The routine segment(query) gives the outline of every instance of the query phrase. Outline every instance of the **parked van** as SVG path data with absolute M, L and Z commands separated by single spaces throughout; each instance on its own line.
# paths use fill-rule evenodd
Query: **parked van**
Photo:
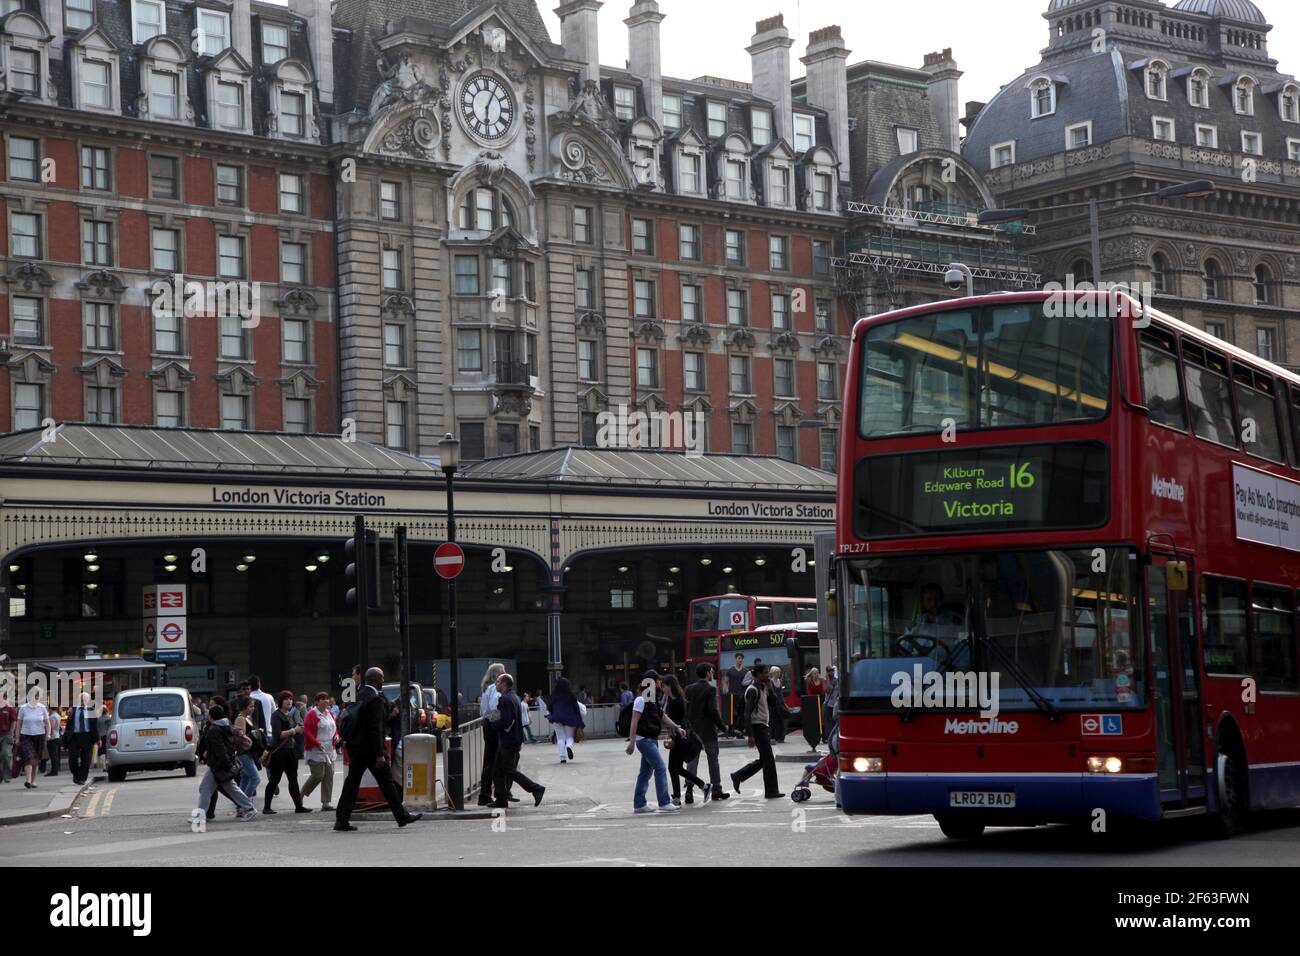
M 193 717 L 189 690 L 179 687 L 156 687 L 122 691 L 116 695 L 107 736 L 106 756 L 109 781 L 122 782 L 129 770 L 171 770 L 184 768 L 188 777 L 197 774 L 197 745 L 199 729 Z

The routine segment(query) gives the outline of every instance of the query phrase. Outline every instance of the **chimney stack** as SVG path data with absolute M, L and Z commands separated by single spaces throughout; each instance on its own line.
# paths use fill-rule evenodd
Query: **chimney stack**
M 843 40 L 840 26 L 836 25 L 813 31 L 810 35 L 806 54 L 800 59 L 806 68 L 805 90 L 807 103 L 827 111 L 833 146 L 839 160 L 841 181 L 849 181 L 851 149 L 849 134 L 849 119 L 847 81 L 847 59 L 850 53 Z
M 41 16 L 53 37 L 50 43 L 50 60 L 61 60 L 63 56 L 64 30 L 63 7 L 63 0 L 41 0 Z M 47 85 L 47 81 L 42 81 L 42 89 Z
M 958 82 L 963 74 L 957 67 L 950 47 L 941 52 L 926 54 L 922 70 L 930 74 L 929 88 L 933 114 L 944 136 L 944 148 L 951 152 L 959 152 L 961 145 L 961 105 L 959 101 Z
M 331 9 L 331 0 L 289 0 L 289 9 L 306 21 L 306 31 L 313 61 L 311 66 L 315 76 L 321 104 L 332 107 L 334 94 L 333 33 Z
M 663 113 L 663 95 L 660 24 L 666 16 L 659 12 L 657 0 L 636 0 L 625 23 L 629 29 L 630 71 L 641 79 L 648 113 L 662 129 L 664 120 Z
M 783 15 L 779 14 L 756 23 L 755 33 L 747 50 L 752 60 L 752 89 L 755 95 L 770 100 L 774 105 L 774 130 L 776 135 L 783 138 L 787 144 L 793 144 L 793 127 L 790 52 L 794 42 L 784 24 Z
M 561 42 L 567 58 L 583 64 L 582 81 L 599 83 L 600 73 L 598 38 L 598 13 L 603 4 L 600 0 L 570 0 L 557 7 L 554 12 L 561 19 Z
M 230 17 L 231 21 L 232 45 L 237 52 L 251 65 L 253 64 L 253 44 L 251 14 L 251 0 L 233 0 Z

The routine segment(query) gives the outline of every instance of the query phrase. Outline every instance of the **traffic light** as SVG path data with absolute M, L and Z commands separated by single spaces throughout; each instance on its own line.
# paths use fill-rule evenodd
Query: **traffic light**
M 349 609 L 361 610 L 368 606 L 367 595 L 367 574 L 365 542 L 369 535 L 365 528 L 363 518 L 357 517 L 356 522 L 356 530 L 353 536 L 347 539 L 344 545 L 345 559 L 347 563 L 345 570 L 346 594 L 346 604 Z

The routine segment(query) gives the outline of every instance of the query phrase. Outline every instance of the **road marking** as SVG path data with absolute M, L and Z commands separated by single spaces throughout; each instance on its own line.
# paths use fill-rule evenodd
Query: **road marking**
M 56 850 L 16 855 L 8 859 L 21 859 L 79 857 L 96 855 L 103 856 L 115 854 L 133 854 L 182 845 L 259 836 L 253 831 L 218 833 L 191 834 L 188 830 L 183 835 L 151 838 L 90 846 L 70 847 Z
M 107 792 L 104 802 L 102 813 L 101 815 L 105 816 L 109 814 L 117 789 L 113 788 Z
M 81 818 L 93 818 L 96 814 L 96 809 L 103 795 L 103 791 L 96 791 L 84 807 L 83 811 L 80 815 Z
M 585 811 L 587 813 L 596 813 L 607 809 L 611 809 L 613 805 L 605 804 L 600 804 Z

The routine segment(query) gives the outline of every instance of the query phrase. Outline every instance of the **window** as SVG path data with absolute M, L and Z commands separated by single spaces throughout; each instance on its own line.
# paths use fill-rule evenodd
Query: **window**
M 637 387 L 654 389 L 659 387 L 659 351 L 655 348 L 637 347 Z
M 815 303 L 815 327 L 817 332 L 829 332 L 832 330 L 833 318 L 833 300 L 818 298 Z
M 1255 657 L 1259 678 L 1259 689 L 1265 691 L 1295 691 L 1300 688 L 1297 669 L 1294 606 L 1291 592 L 1284 589 L 1256 585 L 1252 588 L 1251 603 Z
M 408 448 L 407 402 L 398 401 L 385 401 L 386 436 L 385 446 L 395 449 L 404 450 Z
M 834 430 L 822 429 L 819 433 L 819 463 L 822 470 L 833 472 L 836 470 L 838 457 L 837 434 Z
M 221 205 L 243 207 L 243 171 L 242 167 L 218 164 L 216 168 L 217 186 L 217 204 Z
M 1234 86 L 1234 108 L 1239 115 L 1254 116 L 1254 83 L 1247 78 L 1243 78 Z
M 1218 149 L 1218 129 L 1216 126 L 1204 124 L 1197 124 L 1196 129 L 1196 141 L 1198 146 L 1202 148 L 1213 149 Z
M 306 399 L 286 398 L 284 405 L 284 428 L 285 432 L 305 434 L 310 431 L 310 401 Z
M 725 103 L 709 102 L 707 106 L 707 136 L 711 139 L 716 139 L 725 136 L 727 131 L 727 109 Z
M 725 165 L 725 172 L 726 194 L 727 198 L 746 201 L 750 198 L 746 182 L 746 162 L 738 160 L 726 160 Z
M 529 450 L 535 452 L 541 450 L 541 430 L 539 426 L 529 426 Z
M 793 426 L 778 425 L 776 429 L 777 445 L 777 454 L 779 458 L 791 462 L 797 462 L 797 448 L 796 441 L 797 429 Z
M 11 236 L 10 251 L 13 256 L 27 258 L 41 258 L 40 217 L 34 214 L 15 213 L 11 214 Z
M 248 349 L 248 335 L 240 316 L 221 316 L 220 321 L 220 356 L 224 359 L 245 359 L 249 358 Z
M 381 255 L 382 259 L 382 284 L 385 289 L 403 289 L 402 266 L 402 255 L 400 250 L 384 248 Z
M 1274 300 L 1272 275 L 1268 268 L 1261 264 L 1254 271 L 1253 287 L 1254 301 L 1255 305 L 1274 305 Z M 1273 359 L 1260 353 L 1262 357 Z
M 1218 321 L 1207 320 L 1205 323 L 1205 331 L 1209 334 L 1220 339 L 1227 340 L 1226 327 L 1225 323 Z
M 836 401 L 840 397 L 837 386 L 836 368 L 834 363 L 817 362 L 817 377 L 818 399 L 822 401 Z
M 1092 123 L 1091 121 L 1066 127 L 1066 149 L 1070 150 L 1090 147 L 1092 140 Z
M 457 295 L 480 295 L 480 259 L 476 256 L 457 255 L 455 259 L 455 291 Z
M 229 33 L 229 18 L 227 13 L 206 10 L 199 10 L 198 21 L 198 27 L 200 35 L 201 51 L 203 55 L 214 56 L 220 53 L 230 46 Z
M 730 355 L 729 360 L 729 378 L 730 392 L 734 395 L 751 395 L 750 360 L 748 356 L 740 355 Z
M 813 148 L 815 144 L 815 124 L 814 117 L 808 114 L 796 113 L 794 117 L 794 142 L 793 147 L 796 154 L 801 154 Z
M 143 43 L 165 32 L 165 0 L 134 0 L 134 42 L 138 44 Z
M 1053 114 L 1056 109 L 1056 88 L 1054 83 L 1046 78 L 1035 80 L 1031 86 L 1031 118 L 1039 118 Z
M 112 223 L 85 219 L 82 224 L 83 254 L 83 262 L 88 265 L 105 266 L 112 266 Z
M 287 319 L 282 320 L 283 350 L 283 361 L 288 362 L 305 364 L 310 362 L 308 343 L 308 321 L 300 319 Z
M 1275 383 L 1271 377 L 1256 371 L 1241 363 L 1234 363 L 1234 391 L 1238 414 L 1242 423 L 1242 436 L 1244 447 L 1249 454 L 1275 462 L 1285 462 L 1275 398 Z M 1258 338 L 1260 350 L 1276 352 L 1276 329 L 1257 329 L 1257 333 L 1268 333 Z M 1247 423 L 1254 423 L 1253 430 Z
M 176 200 L 180 198 L 179 179 L 179 162 L 176 158 L 167 156 L 150 156 L 149 160 L 150 178 L 150 196 L 155 199 Z
M 682 193 L 702 193 L 700 170 L 701 166 L 701 157 L 695 154 L 681 154 L 681 171 L 680 182 Z
M 706 387 L 705 368 L 705 353 L 686 351 L 683 355 L 684 389 L 688 391 L 704 391 Z
M 176 273 L 180 271 L 179 256 L 179 233 L 175 230 L 160 228 L 153 228 L 151 235 L 151 268 L 157 272 Z
M 633 87 L 617 85 L 614 88 L 614 107 L 616 118 L 625 121 L 630 121 L 635 117 L 636 91 Z
M 387 221 L 401 221 L 401 192 L 399 183 L 384 181 L 380 183 L 381 217 Z
M 1162 117 L 1153 117 L 1153 136 L 1157 141 L 1174 142 L 1176 139 L 1176 128 L 1174 119 Z
M 100 350 L 113 350 L 115 346 L 115 335 L 114 310 L 112 304 L 85 302 L 83 306 L 84 348 Z
M 1164 101 L 1167 97 L 1166 91 L 1167 85 L 1167 67 L 1161 63 L 1154 63 L 1146 68 L 1146 95 L 1151 99 Z
M 1183 343 L 1185 386 L 1191 415 L 1193 431 L 1198 437 L 1231 447 L 1237 445 L 1226 359 L 1220 354 L 1204 348 L 1185 339 Z
M 774 374 L 775 396 L 782 397 L 791 397 L 795 395 L 794 374 L 794 363 L 792 359 L 784 358 L 776 358 L 774 362 Z
M 773 205 L 786 206 L 790 205 L 790 169 L 783 167 L 770 166 L 771 180 L 769 194 L 769 203 Z
M 1270 362 L 1279 362 L 1281 358 L 1279 354 L 1277 328 L 1269 326 L 1261 326 L 1256 329 L 1257 346 L 1256 351 L 1260 358 Z
M 166 428 L 179 428 L 184 426 L 183 403 L 183 396 L 181 392 L 160 390 L 155 392 L 155 426 Z
M 459 371 L 468 372 L 481 372 L 483 367 L 482 362 L 482 339 L 479 329 L 457 329 L 457 367 Z
M 8 142 L 8 179 L 36 182 L 39 178 L 40 154 L 40 145 L 38 140 L 11 136 Z
M 634 253 L 651 254 L 653 249 L 652 233 L 653 229 L 651 221 L 646 219 L 634 218 L 632 222 L 632 248 Z
M 682 260 L 700 260 L 700 226 L 691 224 L 681 224 L 679 228 L 679 255 Z
M 1287 138 L 1287 148 L 1288 158 L 1293 161 L 1300 162 L 1300 138 Z
M 95 24 L 95 0 L 64 0 L 64 22 L 67 30 L 81 31 L 89 28 Z
M 1242 150 L 1244 154 L 1257 156 L 1262 155 L 1262 138 L 1259 133 L 1242 131 Z
M 116 407 L 116 388 L 110 387 L 88 386 L 86 393 L 86 413 L 85 420 L 90 423 L 113 424 L 117 422 Z
M 524 276 L 524 298 L 530 302 L 537 302 L 535 278 L 535 266 L 533 262 L 523 262 Z
M 790 295 L 783 293 L 772 293 L 771 298 L 772 328 L 776 330 L 788 330 L 790 326 Z
M 1170 266 L 1168 258 L 1162 253 L 1158 252 L 1152 256 L 1152 282 L 1155 294 L 1170 294 Z
M 491 272 L 492 286 L 489 293 L 494 296 L 514 297 L 513 264 L 511 260 L 493 257 L 491 261 Z
M 772 113 L 769 109 L 757 108 L 751 108 L 751 141 L 754 146 L 759 147 L 766 146 L 772 142 Z
M 37 428 L 41 426 L 44 415 L 44 385 L 19 383 L 15 387 L 14 429 L 19 430 Z
M 574 241 L 578 243 L 592 244 L 592 209 L 585 207 L 575 207 L 573 211 L 573 221 Z
M 583 447 L 597 447 L 598 427 L 598 417 L 596 413 L 582 411 L 580 415 L 580 435 L 579 444 Z
M 1161 329 L 1152 328 L 1140 332 L 1141 367 L 1145 404 L 1149 410 L 1149 420 L 1184 432 L 1187 426 L 1184 398 L 1174 335 Z
M 599 380 L 599 368 L 597 356 L 597 342 L 593 340 L 583 339 L 578 341 L 578 376 L 580 380 L 590 382 Z
M 462 458 L 469 461 L 482 460 L 485 456 L 485 449 L 484 426 L 480 421 L 476 423 L 461 423 L 459 427 Z
M 725 233 L 726 260 L 728 264 L 736 264 L 743 265 L 745 260 L 744 235 L 741 231 L 728 229 Z
M 1210 77 L 1208 72 L 1203 69 L 1198 69 L 1193 71 L 1188 80 L 1188 100 L 1192 107 L 1209 109 L 1209 99 Z
M 918 148 L 918 129 L 903 127 L 896 128 L 898 146 L 900 155 L 907 155 L 916 152 Z
M 40 68 L 40 58 L 35 51 L 10 46 L 9 52 L 10 68 L 9 84 L 11 92 L 32 94 L 37 96 L 41 95 Z
M 14 297 L 12 309 L 12 329 L 14 341 L 18 343 L 37 345 L 42 344 L 44 339 L 42 314 L 43 300 L 37 298 L 21 297 Z
M 1203 298 L 1210 300 L 1221 298 L 1222 271 L 1217 261 L 1213 259 L 1207 259 L 1203 267 L 1202 281 L 1203 287 Z
M 676 94 L 664 94 L 663 100 L 664 126 L 665 130 L 676 130 L 681 128 L 682 122 L 682 101 L 680 96 Z
M 462 229 L 471 229 L 479 231 L 490 231 L 502 226 L 510 227 L 514 225 L 513 209 L 507 199 L 498 192 L 489 188 L 478 188 L 467 193 L 458 210 L 458 226 Z
M 304 192 L 304 176 L 296 174 L 283 173 L 279 174 L 279 200 L 281 213 L 302 213 L 305 209 Z
M 1202 580 L 1205 660 L 1205 671 L 1212 674 L 1250 674 L 1250 666 L 1246 614 L 1246 584 L 1242 582 L 1204 576 Z
M 223 278 L 242 279 L 246 277 L 245 256 L 245 238 L 238 236 L 220 236 L 218 240 L 219 254 L 218 275 Z
M 820 173 L 815 173 L 813 178 L 814 186 L 813 196 L 814 202 L 814 210 L 828 212 L 832 211 L 833 184 L 831 175 Z
M 655 316 L 655 306 L 654 283 L 650 280 L 634 280 L 634 315 L 639 318 L 650 318 Z
M 263 63 L 268 65 L 277 63 L 282 60 L 287 58 L 289 54 L 289 32 L 287 27 L 281 24 L 262 23 L 262 43 Z
M 1014 140 L 999 144 L 990 147 L 990 164 L 994 169 L 1015 164 L 1015 154 L 1016 144 Z
M 814 271 L 815 275 L 829 275 L 831 271 L 831 257 L 832 247 L 829 241 L 815 239 L 812 243 L 812 248 Z
M 575 273 L 575 295 L 577 308 L 590 310 L 594 308 L 594 271 L 590 269 L 578 269 Z
M 112 107 L 111 82 L 111 65 L 105 62 L 86 59 L 82 62 L 81 77 L 82 97 L 85 106 L 107 109 Z
M 747 294 L 746 290 L 732 288 L 727 290 L 727 315 L 728 325 L 735 326 L 748 326 Z
M 703 321 L 701 306 L 702 294 L 702 287 L 694 284 L 682 284 L 681 289 L 681 320 L 685 323 L 697 323 Z
M 405 326 L 398 323 L 384 323 L 384 365 L 393 368 L 407 368 L 405 337 Z
M 305 284 L 307 280 L 306 275 L 306 244 L 285 242 L 281 246 L 281 282 L 288 284 Z
M 789 270 L 788 245 L 788 238 L 783 236 L 770 236 L 769 241 L 769 267 L 775 271 L 785 271 Z
M 222 428 L 226 430 L 248 430 L 250 426 L 248 397 L 243 395 L 223 394 L 221 400 Z
M 160 310 L 154 312 L 154 351 L 160 354 L 176 355 L 182 353 L 182 334 L 181 327 L 182 315 L 179 310 L 166 312 Z
M 1300 123 L 1300 87 L 1289 85 L 1283 89 L 1279 99 L 1279 113 L 1284 122 L 1295 123 Z
M 241 84 L 217 82 L 217 126 L 228 129 L 244 129 L 243 89 Z
M 753 428 L 752 424 L 732 422 L 732 455 L 754 455 Z
M 306 136 L 306 95 L 294 92 L 280 91 L 280 130 L 285 136 L 300 137 Z
M 180 118 L 179 76 L 175 73 L 159 70 L 151 70 L 149 78 L 149 112 L 154 118 L 175 120 Z

